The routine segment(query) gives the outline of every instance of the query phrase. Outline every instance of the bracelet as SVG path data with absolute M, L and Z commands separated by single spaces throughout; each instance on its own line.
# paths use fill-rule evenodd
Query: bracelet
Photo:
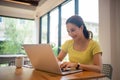
M 80 63 L 78 63 L 76 69 L 79 69 L 80 65 Z

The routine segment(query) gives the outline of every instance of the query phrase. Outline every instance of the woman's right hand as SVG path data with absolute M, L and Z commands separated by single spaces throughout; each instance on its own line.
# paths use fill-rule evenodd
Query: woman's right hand
M 64 62 L 60 64 L 60 68 L 62 69 L 73 68 L 71 69 L 76 69 L 76 68 L 78 64 L 76 63 L 66 62 Z

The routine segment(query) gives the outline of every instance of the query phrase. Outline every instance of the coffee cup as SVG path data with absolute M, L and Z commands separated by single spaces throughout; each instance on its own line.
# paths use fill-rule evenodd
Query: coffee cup
M 21 68 L 23 66 L 24 62 L 24 61 L 23 57 L 16 57 L 15 62 L 16 68 Z

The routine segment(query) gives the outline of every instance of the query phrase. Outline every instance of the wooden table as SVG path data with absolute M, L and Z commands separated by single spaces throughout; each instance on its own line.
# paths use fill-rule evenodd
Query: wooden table
M 41 71 L 33 69 L 34 68 L 24 68 L 26 67 L 18 68 L 18 69 L 14 66 L 10 66 L 6 67 L 0 67 L 0 80 L 86 80 L 91 79 L 102 78 L 106 76 L 103 74 L 89 71 L 85 71 L 76 73 L 63 76 L 51 73 Z

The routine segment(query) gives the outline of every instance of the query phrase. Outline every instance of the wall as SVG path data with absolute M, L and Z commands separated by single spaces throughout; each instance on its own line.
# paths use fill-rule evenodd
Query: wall
M 120 34 L 119 36 L 120 32 L 120 8 L 119 10 L 120 6 L 120 1 L 118 0 L 113 0 L 115 1 L 111 0 L 110 0 L 111 2 L 110 6 L 111 4 L 110 8 L 111 8 L 110 14 L 111 18 L 111 27 L 110 25 L 111 29 L 111 46 L 112 44 L 111 48 L 111 52 L 112 52 L 111 56 L 112 64 L 114 69 L 113 74 L 113 80 L 120 80 L 120 61 L 119 63 L 120 59 Z
M 103 56 L 102 54 L 103 59 L 103 63 L 107 63 L 111 64 L 111 43 L 110 36 L 111 38 L 110 33 L 110 1 L 108 0 L 99 0 L 99 32 L 100 36 L 99 34 L 100 39 L 99 37 L 100 41 L 100 44 L 103 51 Z
M 12 7 L 4 6 L 0 5 L 0 15 L 4 16 L 8 15 L 7 16 L 17 17 L 21 18 L 34 19 L 34 12 L 35 14 L 34 10 L 30 10 L 19 8 Z
M 102 47 L 103 51 L 103 63 L 108 63 L 112 64 L 113 68 L 113 77 L 112 75 L 113 79 L 111 80 L 120 80 L 120 75 L 119 77 L 120 71 L 120 62 L 119 64 L 120 58 L 119 59 L 120 55 L 120 41 L 119 43 L 120 38 L 119 33 L 120 35 L 120 8 L 119 10 L 120 6 L 120 1 L 118 0 L 99 0 L 99 10 L 100 8 L 99 12 L 100 10 L 99 14 L 100 34 L 100 43 Z

